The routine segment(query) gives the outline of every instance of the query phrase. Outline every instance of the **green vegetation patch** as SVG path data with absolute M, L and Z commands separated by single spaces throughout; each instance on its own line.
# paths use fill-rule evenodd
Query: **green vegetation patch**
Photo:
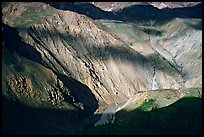
M 150 109 L 148 108 L 151 108 L 153 104 L 156 100 L 157 99 L 148 99 L 150 100 L 145 100 L 141 106 L 138 108 L 143 110 L 146 111 Z
M 149 35 L 158 36 L 158 37 L 162 37 L 164 33 L 164 31 L 160 31 L 155 29 L 147 28 L 143 28 L 142 30 Z

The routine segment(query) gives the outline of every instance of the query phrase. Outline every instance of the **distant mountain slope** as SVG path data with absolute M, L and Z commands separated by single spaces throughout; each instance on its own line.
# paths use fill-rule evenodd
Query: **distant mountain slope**
M 148 60 L 150 64 L 151 62 L 158 63 L 157 65 L 152 65 L 157 68 L 155 71 L 155 81 L 160 80 L 157 70 L 163 70 L 164 64 L 160 65 L 158 64 L 166 60 L 170 63 L 171 67 L 174 67 L 180 73 L 183 78 L 184 87 L 188 87 L 193 86 L 198 87 L 203 84 L 201 84 L 202 74 L 201 70 L 202 66 L 201 67 L 202 58 L 201 60 L 202 51 L 201 47 L 202 43 L 202 28 L 201 19 L 196 19 L 188 18 L 184 19 L 180 18 L 176 18 L 163 25 L 150 25 L 152 26 L 142 24 L 121 22 L 109 20 L 97 20 L 101 23 L 109 28 L 109 30 L 116 34 L 120 39 L 127 43 L 127 45 L 141 54 L 145 56 Z M 158 82 L 160 86 L 162 81 Z M 159 57 L 163 57 L 161 61 Z M 168 85 L 165 81 L 164 85 Z M 168 74 L 173 75 L 171 72 Z
M 185 7 L 189 7 L 194 6 L 202 2 L 93 2 L 91 3 L 98 7 L 106 11 L 116 11 L 132 5 L 154 5 L 152 6 L 156 7 L 160 9 L 168 7 L 171 8 Z
M 155 21 L 156 24 L 163 24 L 175 18 L 202 18 L 202 3 L 197 3 L 193 4 L 190 6 L 187 4 L 182 5 L 182 3 L 178 3 L 178 5 L 173 3 L 166 3 L 171 7 L 175 7 L 173 8 L 169 8 L 159 9 L 153 6 L 154 4 L 153 2 L 152 5 L 145 3 L 139 3 L 135 2 L 135 4 L 130 2 L 131 3 L 122 3 L 127 6 L 125 6 L 125 7 L 115 11 L 106 11 L 100 10 L 103 8 L 96 7 L 97 3 L 92 4 L 90 3 L 74 3 L 66 2 L 62 3 L 58 2 L 48 2 L 49 5 L 54 7 L 58 9 L 66 10 L 70 10 L 78 13 L 83 14 L 94 19 L 101 19 L 118 20 L 126 22 L 139 22 L 148 23 L 148 21 Z M 106 3 L 107 6 L 111 6 L 111 3 Z M 117 9 L 117 1 L 114 5 L 115 5 Z M 118 3 L 119 7 L 121 4 Z M 178 6 L 181 5 L 180 7 Z

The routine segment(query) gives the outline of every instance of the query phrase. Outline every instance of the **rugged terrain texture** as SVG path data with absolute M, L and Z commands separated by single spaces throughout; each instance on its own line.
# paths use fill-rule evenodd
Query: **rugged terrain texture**
M 141 96 L 152 93 L 148 99 L 150 99 L 157 95 L 156 90 L 163 93 L 167 90 L 175 94 L 179 98 L 174 98 L 166 104 L 169 105 L 185 95 L 184 91 L 188 88 L 195 88 L 202 87 L 202 24 L 201 13 L 195 12 L 200 10 L 200 5 L 184 9 L 192 12 L 184 12 L 180 9 L 160 10 L 150 5 L 147 6 L 141 5 L 130 6 L 116 12 L 105 12 L 89 3 L 78 4 L 56 3 L 49 3 L 49 5 L 44 3 L 34 2 L 27 3 L 23 2 L 14 2 L 12 3 L 3 3 L 2 14 L 3 30 L 3 41 L 2 90 L 3 96 L 12 100 L 17 100 L 35 108 L 39 107 L 60 110 L 65 110 L 73 112 L 73 121 L 68 121 L 67 125 L 72 126 L 74 120 L 79 121 L 94 113 L 99 115 L 106 107 L 110 107 L 116 105 L 116 108 L 120 107 L 126 103 L 142 99 L 141 103 L 146 99 Z M 82 125 L 78 124 L 78 129 L 73 128 L 69 134 L 82 130 Z M 143 12 L 145 7 L 148 11 Z M 97 9 L 94 14 L 93 9 Z M 80 7 L 86 5 L 83 9 Z M 178 15 L 174 13 L 182 13 Z
M 46 12 L 54 13 L 51 15 L 43 17 L 43 21 L 36 22 L 32 20 L 29 26 L 17 26 L 23 24 L 18 20 L 24 20 L 24 22 L 29 22 L 27 16 L 23 16 L 23 9 L 26 9 L 28 13 L 34 5 L 34 3 L 26 4 L 28 3 L 20 3 L 12 6 L 7 7 L 2 11 L 5 15 L 4 22 L 8 24 L 7 19 L 16 14 L 21 14 L 14 19 L 10 19 L 10 25 L 14 27 L 19 27 L 20 36 L 22 37 L 23 41 L 36 50 L 40 55 L 44 64 L 45 64 L 54 71 L 72 78 L 88 86 L 95 96 L 99 103 L 106 104 L 122 103 L 139 91 L 147 91 L 155 88 L 153 84 L 156 83 L 158 88 L 163 89 L 177 89 L 183 87 L 183 79 L 182 74 L 177 71 L 178 68 L 171 67 L 168 63 L 162 60 L 160 62 L 155 60 L 149 53 L 146 57 L 131 48 L 114 34 L 109 32 L 103 27 L 88 17 L 69 11 L 62 11 L 49 7 Z M 186 35 L 186 30 L 183 35 L 187 37 L 195 36 L 198 40 L 193 39 L 197 43 L 187 44 L 193 47 L 198 46 L 194 52 L 201 52 L 201 36 L 201 31 L 197 30 L 193 30 L 197 34 L 190 33 Z M 167 49 L 170 55 L 174 54 L 169 60 L 179 54 L 175 60 L 177 60 L 185 52 L 175 55 L 175 52 L 180 52 L 174 47 L 172 52 Z M 201 86 L 201 71 L 196 73 L 199 82 L 194 82 Z M 37 9 L 31 14 L 33 14 L 39 10 L 43 10 L 47 4 L 39 5 L 39 9 Z M 180 59 L 178 63 L 187 65 L 181 71 L 186 71 L 185 68 L 190 66 L 185 62 Z M 167 45 L 172 42 L 170 41 L 163 43 L 159 43 L 166 48 L 171 48 Z M 150 43 L 154 47 L 158 41 L 154 39 L 150 39 Z M 152 48 L 159 51 L 157 52 L 163 56 L 162 51 L 160 52 L 159 48 Z M 178 45 L 181 49 L 184 44 Z M 197 54 L 196 58 L 200 57 L 201 54 Z M 17 5 L 25 8 L 14 7 Z M 184 60 L 188 62 L 194 61 L 193 57 L 191 61 Z M 176 37 L 176 31 L 172 37 Z M 178 41 L 181 40 L 182 37 L 178 37 Z M 9 10 L 14 11 L 7 14 Z M 185 46 L 187 50 L 190 47 Z M 195 67 L 199 69 L 200 65 Z M 157 79 L 154 83 L 154 77 Z M 187 85 L 191 86 L 191 82 Z M 197 65 L 202 64 L 198 62 Z M 171 37 L 167 36 L 170 40 Z M 170 27 L 169 30 L 173 30 Z M 163 39 L 168 40 L 165 37 Z M 187 40 L 186 43 L 190 43 Z
M 76 10 L 75 8 L 79 6 L 83 5 L 82 9 L 90 9 L 90 7 L 94 5 L 95 6 L 99 8 L 104 11 L 109 11 L 109 12 L 113 11 L 117 12 L 117 11 L 122 9 L 125 8 L 136 5 L 151 5 L 159 9 L 168 8 L 178 8 L 191 7 L 201 3 L 202 2 L 71 2 L 73 3 L 67 2 L 54 2 L 56 3 L 51 2 L 47 2 L 48 4 L 57 6 L 57 8 L 64 9 L 68 8 L 74 10 Z M 91 11 L 86 11 L 89 12 Z M 78 10 L 80 9 L 76 9 Z
M 201 2 L 93 2 L 91 3 L 98 7 L 106 11 L 116 11 L 132 5 L 149 5 L 149 4 L 160 9 L 165 8 L 172 8 L 187 7 L 194 6 L 200 3 Z
M 183 87 L 200 87 L 202 84 L 202 74 L 201 70 L 202 66 L 202 58 L 201 60 L 202 52 L 202 41 L 201 19 L 183 19 L 177 18 L 162 26 L 158 26 L 152 25 L 151 27 L 143 26 L 137 26 L 132 23 L 127 23 L 105 20 L 98 20 L 104 25 L 105 25 L 119 37 L 125 41 L 130 47 L 146 57 L 148 59 L 147 66 L 152 64 L 151 71 L 153 71 L 154 82 L 156 85 L 153 89 L 157 88 L 162 89 L 162 88 L 167 89 L 172 88 L 167 84 L 171 84 L 171 82 L 166 83 L 166 80 L 163 79 L 160 72 L 162 71 L 171 76 L 177 79 L 180 76 L 175 76 L 174 74 L 180 75 L 182 77 L 179 82 L 174 83 L 179 83 Z M 166 65 L 165 60 L 170 64 Z M 163 76 L 167 78 L 169 76 Z

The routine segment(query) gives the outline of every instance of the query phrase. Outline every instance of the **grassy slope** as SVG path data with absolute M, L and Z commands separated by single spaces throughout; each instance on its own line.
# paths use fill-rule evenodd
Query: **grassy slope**
M 186 97 L 169 106 L 159 109 L 155 109 L 151 111 L 147 112 L 143 111 L 142 108 L 147 108 L 152 101 L 144 103 L 139 109 L 136 109 L 130 112 L 120 112 L 116 114 L 116 118 L 119 117 L 121 118 L 116 120 L 113 124 L 109 124 L 95 127 L 90 129 L 85 132 L 85 134 L 202 134 L 202 99 L 194 97 Z M 120 116 L 121 114 L 119 113 L 124 113 Z

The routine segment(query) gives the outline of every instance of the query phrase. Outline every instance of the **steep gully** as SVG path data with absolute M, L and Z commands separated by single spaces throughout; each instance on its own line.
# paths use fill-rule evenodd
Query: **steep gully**
M 126 103 L 124 103 L 112 106 L 105 108 L 105 110 L 99 114 L 101 114 L 101 115 L 100 119 L 97 121 L 96 122 L 94 125 L 95 126 L 101 125 L 109 123 L 113 123 L 115 120 L 115 113 L 116 113 L 132 102 L 135 102 L 135 100 L 139 100 L 141 97 L 141 93 L 137 93 L 136 95 L 129 99 L 128 100 Z M 152 70 L 152 77 L 151 82 L 152 82 L 151 86 L 151 90 L 155 90 L 159 89 L 158 85 L 155 79 L 156 79 L 155 71 L 155 67 L 153 67 Z M 151 48 L 155 53 L 160 55 L 161 56 L 162 56 L 160 52 L 157 49 L 155 45 L 156 44 L 156 40 L 151 39 L 151 36 L 149 36 L 149 45 Z M 167 55 L 166 53 L 163 57 L 167 58 L 169 59 L 167 60 L 172 59 L 170 54 L 169 51 Z M 94 113 L 97 114 L 97 113 L 98 112 Z M 152 63 L 151 61 L 150 64 Z M 160 49 L 162 49 L 161 47 Z M 152 66 L 154 66 L 153 64 Z M 168 58 L 169 57 L 171 58 Z M 145 97 L 144 98 L 145 100 Z

